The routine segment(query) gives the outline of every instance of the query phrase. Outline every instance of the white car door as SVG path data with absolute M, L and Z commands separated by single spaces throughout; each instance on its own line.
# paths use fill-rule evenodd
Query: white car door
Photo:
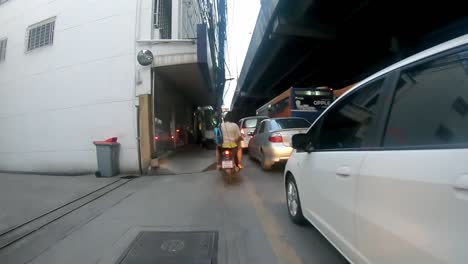
M 303 211 L 307 218 L 332 241 L 335 246 L 353 261 L 359 261 L 360 259 L 355 242 L 354 222 L 355 216 L 355 201 L 359 171 L 363 160 L 367 152 L 361 148 L 366 147 L 366 137 L 377 117 L 379 97 L 384 78 L 360 87 L 332 106 L 314 125 L 310 130 L 308 134 L 314 149 L 309 152 L 295 153 L 294 160 L 298 162 L 297 167 L 301 168 L 300 183 L 303 187 L 299 189 L 303 204 Z
M 382 148 L 378 151 L 370 152 L 363 164 L 358 185 L 357 202 L 358 203 L 356 224 L 358 245 L 368 262 L 384 264 L 395 263 L 468 263 L 468 75 L 467 51 L 459 50 L 403 68 L 393 97 L 386 128 L 382 129 Z

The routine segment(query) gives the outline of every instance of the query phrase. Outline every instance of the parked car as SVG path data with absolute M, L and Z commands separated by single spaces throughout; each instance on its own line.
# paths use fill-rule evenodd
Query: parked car
M 248 147 L 250 157 L 259 160 L 263 169 L 267 170 L 271 168 L 275 163 L 287 160 L 292 152 L 291 141 L 292 135 L 305 132 L 311 124 L 305 119 L 301 118 L 273 118 L 271 119 L 265 119 L 258 124 L 254 132 L 250 133 L 251 138 Z
M 468 34 L 410 57 L 381 71 L 359 83 L 335 101 L 314 123 L 306 134 L 296 134 L 292 140 L 294 150 L 285 168 L 285 183 L 287 207 L 291 219 L 296 223 L 310 222 L 352 263 L 466 263 L 468 258 L 466 247 L 468 238 Z
M 154 145 L 157 156 L 169 150 L 174 148 L 173 140 L 172 137 L 169 132 L 161 128 L 156 127 L 155 129 L 154 136 Z
M 266 116 L 249 116 L 251 117 L 247 117 L 240 119 L 238 123 L 241 130 L 241 134 L 243 139 L 243 141 L 241 141 L 241 146 L 243 149 L 248 148 L 249 140 L 250 142 L 250 137 L 248 134 L 254 131 L 258 123 L 263 120 L 269 118 Z

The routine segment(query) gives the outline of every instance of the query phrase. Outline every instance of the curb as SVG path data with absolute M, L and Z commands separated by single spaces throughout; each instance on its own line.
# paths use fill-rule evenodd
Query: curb
M 158 157 L 151 160 L 149 171 L 151 171 L 160 167 L 159 164 L 160 164 L 160 160 L 165 159 L 173 155 L 175 152 L 174 150 L 170 150 L 166 152 L 165 152 Z

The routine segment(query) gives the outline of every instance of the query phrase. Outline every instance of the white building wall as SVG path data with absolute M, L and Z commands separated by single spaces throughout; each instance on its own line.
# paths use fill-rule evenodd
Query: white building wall
M 124 171 L 135 171 L 138 167 L 136 131 L 135 84 L 135 28 L 137 1 L 119 0 L 10 0 L 0 6 L 0 38 L 7 37 L 8 43 L 5 61 L 0 62 L 0 170 L 47 172 L 92 172 L 97 168 L 95 148 L 91 141 L 117 136 L 121 145 L 120 168 Z M 25 53 L 25 43 L 26 29 L 32 24 L 56 16 L 54 44 Z

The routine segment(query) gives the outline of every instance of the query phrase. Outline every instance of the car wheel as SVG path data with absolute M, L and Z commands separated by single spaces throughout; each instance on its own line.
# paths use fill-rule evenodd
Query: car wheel
M 261 157 L 261 166 L 263 170 L 270 170 L 273 164 L 269 161 L 267 161 L 263 152 L 262 150 Z
M 306 220 L 303 215 L 302 210 L 299 194 L 298 190 L 297 185 L 292 175 L 289 175 L 287 179 L 286 188 L 286 200 L 288 211 L 288 213 L 290 217 L 293 222 L 299 225 L 302 225 L 306 223 Z

